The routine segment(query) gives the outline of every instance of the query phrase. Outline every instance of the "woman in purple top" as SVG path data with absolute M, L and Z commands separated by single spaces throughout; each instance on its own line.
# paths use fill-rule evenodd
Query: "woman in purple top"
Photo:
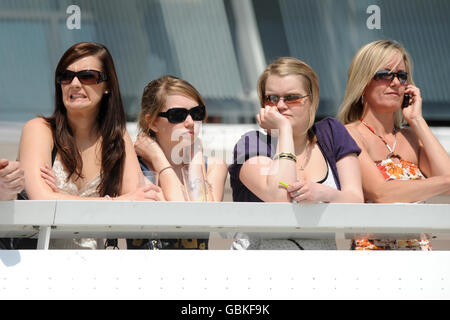
M 294 202 L 299 203 L 324 202 L 363 202 L 363 197 L 358 157 L 360 150 L 345 128 L 337 121 L 329 118 L 314 124 L 315 115 L 319 102 L 319 90 L 318 77 L 309 65 L 295 58 L 286 57 L 279 59 L 267 67 L 257 82 L 261 108 L 256 117 L 261 128 L 267 130 L 267 135 L 257 131 L 246 133 L 237 143 L 234 150 L 234 163 L 229 166 L 230 178 L 234 201 Z M 249 248 L 254 247 L 250 242 L 250 247 L 241 243 L 240 247 Z M 259 249 L 268 249 L 259 244 Z M 283 186 L 278 182 L 284 183 L 287 187 Z M 299 246 L 298 240 L 295 247 Z M 304 244 L 299 247 L 305 248 Z

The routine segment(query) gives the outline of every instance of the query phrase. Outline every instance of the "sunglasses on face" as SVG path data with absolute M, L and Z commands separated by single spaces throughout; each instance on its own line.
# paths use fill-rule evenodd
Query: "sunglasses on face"
M 376 72 L 373 78 L 376 80 L 390 81 L 389 82 L 393 81 L 396 76 L 402 85 L 406 85 L 408 78 L 408 73 L 406 72 L 393 72 L 389 70 L 381 70 Z
M 205 118 L 206 114 L 206 110 L 205 106 L 201 105 L 189 109 L 181 108 L 172 108 L 165 112 L 161 112 L 157 115 L 167 118 L 170 123 L 180 123 L 185 121 L 188 115 L 190 115 L 194 121 L 203 121 Z
M 310 96 L 308 95 L 298 95 L 290 94 L 292 95 L 281 96 L 273 95 L 269 95 L 265 96 L 265 101 L 268 105 L 273 106 L 277 106 L 280 100 L 283 100 L 286 105 L 288 106 L 292 106 L 300 104 L 304 98 Z
M 56 79 L 59 84 L 63 85 L 67 85 L 71 83 L 76 76 L 80 82 L 85 85 L 91 85 L 98 84 L 102 82 L 107 80 L 107 76 L 103 73 L 99 71 L 95 70 L 83 70 L 78 72 L 74 72 L 69 70 L 66 70 L 58 74 Z

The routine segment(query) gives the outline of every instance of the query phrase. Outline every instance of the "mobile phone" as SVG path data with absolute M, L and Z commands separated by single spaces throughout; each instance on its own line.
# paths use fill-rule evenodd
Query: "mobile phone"
M 402 104 L 402 109 L 408 107 L 410 103 L 410 96 L 409 94 L 405 94 L 404 97 Z

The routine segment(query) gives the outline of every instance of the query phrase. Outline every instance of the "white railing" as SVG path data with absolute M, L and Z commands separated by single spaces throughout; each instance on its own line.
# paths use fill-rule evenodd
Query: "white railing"
M 235 203 L 231 202 L 211 203 L 159 202 L 105 201 L 61 201 L 0 201 L 0 237 L 38 237 L 38 248 L 47 250 L 50 238 L 80 238 L 84 237 L 109 238 L 187 238 L 208 238 L 211 232 L 219 233 L 226 238 L 231 238 L 238 232 L 247 233 L 263 238 L 334 238 L 336 234 L 345 234 L 347 239 L 362 235 L 380 236 L 394 238 L 411 238 L 423 233 L 434 235 L 450 235 L 450 204 L 318 204 L 302 205 L 286 203 Z
M 343 250 L 272 251 L 258 250 L 246 251 L 214 250 L 0 250 L 0 299 L 245 299 L 450 299 L 450 251 L 411 252 L 397 251 L 366 252 Z M 50 238 L 113 237 L 176 237 L 209 236 L 210 232 L 218 232 L 225 237 L 231 237 L 237 232 L 251 233 L 264 238 L 327 238 L 341 232 L 350 238 L 360 234 L 379 234 L 384 237 L 400 238 L 423 233 L 450 238 L 450 204 L 325 204 L 303 205 L 284 203 L 213 203 L 89 201 L 0 201 L 0 237 L 39 237 L 39 248 L 47 249 Z

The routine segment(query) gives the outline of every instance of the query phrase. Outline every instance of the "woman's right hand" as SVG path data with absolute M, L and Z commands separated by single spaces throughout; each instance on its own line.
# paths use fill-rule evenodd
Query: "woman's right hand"
M 280 113 L 277 107 L 265 106 L 265 108 L 261 108 L 259 114 L 256 115 L 257 121 L 261 128 L 268 130 L 281 129 L 283 126 L 290 125 L 290 123 L 288 119 Z
M 161 189 L 152 183 L 150 183 L 142 187 L 138 187 L 134 192 L 131 192 L 115 198 L 117 200 L 144 201 L 158 201 L 162 200 L 158 197 L 158 193 L 161 192 Z

